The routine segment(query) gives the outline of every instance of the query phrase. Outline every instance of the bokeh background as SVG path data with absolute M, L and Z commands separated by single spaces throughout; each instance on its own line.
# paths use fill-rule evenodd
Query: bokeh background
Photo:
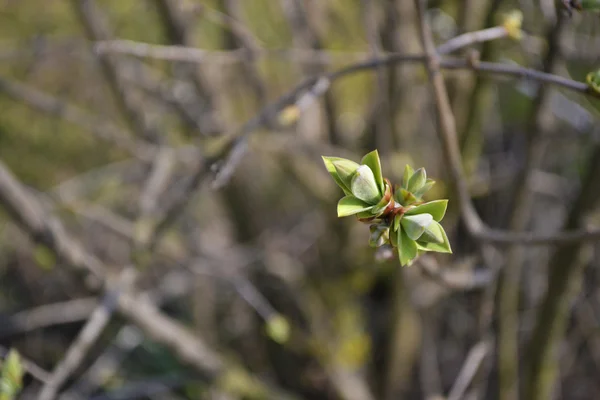
M 140 294 L 192 337 L 190 354 L 201 342 L 207 350 L 196 363 L 175 349 L 184 336 L 152 334 L 164 320 L 155 318 L 152 327 L 135 320 L 136 309 L 113 305 L 116 294 L 69 267 L 70 262 L 16 221 L 12 207 L 0 208 L 0 342 L 3 352 L 12 347 L 29 361 L 21 398 L 36 398 L 71 349 L 88 321 L 103 312 L 106 317 L 56 390 L 56 399 L 231 399 L 256 398 L 341 399 L 514 399 L 536 379 L 529 365 L 541 352 L 538 338 L 548 338 L 549 356 L 540 363 L 555 372 L 539 391 L 555 399 L 600 399 L 600 335 L 599 248 L 595 240 L 520 246 L 483 243 L 464 226 L 439 134 L 430 82 L 423 63 L 399 63 L 364 69 L 335 80 L 326 92 L 313 95 L 295 87 L 313 77 L 389 53 L 423 54 L 417 12 L 413 0 L 0 0 L 0 159 L 45 213 L 44 221 L 59 218 L 69 235 L 100 261 L 107 276 L 119 282 L 134 270 L 135 282 L 119 290 Z M 467 68 L 443 71 L 463 155 L 464 177 L 479 215 L 490 227 L 545 234 L 594 226 L 600 164 L 599 102 L 594 96 L 500 74 L 481 74 Z M 549 1 L 429 1 L 425 19 L 437 45 L 463 33 L 498 26 L 515 10 L 522 12 L 522 38 L 504 37 L 458 50 L 453 56 L 521 66 L 585 82 L 586 75 L 600 67 L 600 14 L 574 12 L 570 18 L 561 2 Z M 336 203 L 342 194 L 322 165 L 321 154 L 358 159 L 375 148 L 380 152 L 385 176 L 398 183 L 406 163 L 423 168 L 438 182 L 428 197 L 451 199 L 444 225 L 455 253 L 422 257 L 412 267 L 400 268 L 396 257 L 368 247 L 369 226 L 336 215 Z M 237 148 L 244 151 L 229 178 L 215 189 L 208 164 L 225 165 Z M 243 146 L 227 146 L 243 134 Z

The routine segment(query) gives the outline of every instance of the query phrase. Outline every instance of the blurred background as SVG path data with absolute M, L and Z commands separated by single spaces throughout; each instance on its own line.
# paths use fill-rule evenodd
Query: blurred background
M 594 240 L 521 246 L 483 243 L 464 225 L 439 134 L 427 71 L 420 62 L 397 62 L 353 72 L 320 87 L 311 78 L 390 53 L 423 55 L 414 0 L 0 0 L 0 160 L 44 212 L 44 222 L 61 220 L 66 232 L 97 260 L 114 286 L 99 285 L 70 267 L 72 261 L 14 219 L 14 207 L 0 208 L 0 351 L 16 348 L 27 361 L 21 398 L 37 398 L 42 387 L 55 386 L 51 399 L 421 399 L 516 399 L 538 391 L 554 399 L 600 399 L 600 249 Z M 466 182 L 479 215 L 492 228 L 545 234 L 593 226 L 600 187 L 599 100 L 579 92 L 499 74 L 481 74 L 466 67 L 443 72 L 455 118 Z M 563 3 L 550 0 L 429 1 L 425 19 L 437 46 L 463 33 L 500 26 L 497 39 L 457 49 L 454 59 L 477 59 L 549 72 L 580 82 L 600 66 L 600 16 L 596 13 L 567 13 Z M 323 166 L 321 154 L 356 159 L 378 148 L 386 177 L 399 184 L 405 164 L 424 168 L 437 183 L 428 198 L 448 198 L 451 204 L 443 223 L 455 253 L 448 255 L 425 255 L 410 267 L 400 268 L 397 257 L 368 247 L 369 226 L 336 215 L 336 204 L 342 194 Z M 151 314 L 113 299 L 121 292 L 136 293 L 159 314 Z M 506 17 L 515 10 L 522 12 L 520 40 L 504 31 Z M 226 172 L 215 186 L 209 165 Z M 183 330 L 159 332 L 171 322 Z M 83 327 L 93 334 L 82 341 Z M 61 378 L 58 367 L 70 365 Z

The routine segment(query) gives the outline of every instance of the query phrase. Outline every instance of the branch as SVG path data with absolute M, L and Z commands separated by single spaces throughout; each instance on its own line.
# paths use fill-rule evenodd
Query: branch
M 96 297 L 88 297 L 40 306 L 32 309 L 19 312 L 7 317 L 0 319 L 0 339 L 19 334 L 28 332 L 45 327 L 50 326 L 75 322 L 85 319 L 96 308 L 98 301 Z
M 64 357 L 55 368 L 50 377 L 45 383 L 39 395 L 38 400 L 53 400 L 60 388 L 81 364 L 100 335 L 108 323 L 115 308 L 115 302 L 120 294 L 120 291 L 127 288 L 119 286 L 128 286 L 132 283 L 133 277 L 133 270 L 128 268 L 123 271 L 122 276 L 118 283 L 117 287 L 108 291 L 101 302 L 91 314 L 88 320 L 72 344 L 71 344 Z
M 117 105 L 118 110 L 122 113 L 131 130 L 141 137 L 151 141 L 157 141 L 160 137 L 159 133 L 154 127 L 149 125 L 147 120 L 140 106 L 126 89 L 126 86 L 121 78 L 118 63 L 109 55 L 96 54 L 106 81 L 110 88 Z M 94 0 L 71 0 L 75 12 L 89 39 L 93 41 L 109 39 L 110 35 L 109 30 L 97 8 Z
M 179 323 L 161 313 L 148 299 L 130 292 L 124 292 L 118 297 L 116 307 L 120 314 L 139 327 L 147 336 L 171 349 L 179 359 L 193 367 L 210 381 L 242 395 L 261 393 L 264 397 L 276 399 L 289 399 L 293 397 L 278 389 L 270 387 L 244 369 L 226 363 L 200 339 Z M 107 279 L 107 268 L 101 261 L 87 251 L 73 238 L 67 233 L 60 221 L 44 211 L 39 203 L 0 161 L 0 200 L 13 217 L 34 240 L 48 245 L 67 264 L 78 270 L 83 271 L 96 280 L 93 289 L 97 289 L 99 280 L 107 290 L 115 289 Z M 238 382 L 245 382 L 241 386 Z
M 31 108 L 65 120 L 92 132 L 95 136 L 104 141 L 110 142 L 120 148 L 125 150 L 140 160 L 149 161 L 152 157 L 154 151 L 153 146 L 141 141 L 130 138 L 130 134 L 117 126 L 106 121 L 106 119 L 91 115 L 78 107 L 61 100 L 27 85 L 0 77 L 0 91 L 17 100 L 22 101 Z

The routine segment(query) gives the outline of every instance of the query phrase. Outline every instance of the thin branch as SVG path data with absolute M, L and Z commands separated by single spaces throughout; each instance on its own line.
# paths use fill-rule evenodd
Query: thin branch
M 239 394 L 262 393 L 266 398 L 289 399 L 294 397 L 285 392 L 266 384 L 245 370 L 226 363 L 196 335 L 174 320 L 165 315 L 145 297 L 124 291 L 117 299 L 117 311 L 141 329 L 147 336 L 171 349 L 177 358 L 193 367 L 210 381 L 223 385 L 223 390 L 230 389 L 232 380 L 251 383 L 242 387 L 235 385 L 235 389 Z M 44 211 L 39 203 L 0 161 L 0 199 L 12 216 L 34 240 L 46 244 L 69 265 L 76 269 L 87 272 L 90 278 L 95 277 L 97 282 L 92 282 L 92 288 L 97 290 L 99 281 L 106 286 L 105 290 L 111 290 L 112 284 L 106 280 L 107 268 L 102 262 L 83 248 L 80 243 L 70 236 L 64 228 L 61 222 Z
M 215 114 L 215 100 L 209 86 L 202 77 L 197 69 L 192 66 L 185 64 L 173 65 L 173 70 L 176 76 L 183 80 L 188 80 L 192 83 L 195 90 L 192 102 L 195 106 L 196 110 L 201 116 L 199 119 L 201 132 L 205 134 L 220 132 L 222 129 L 221 124 Z M 187 25 L 185 16 L 181 9 L 182 3 L 178 0 L 156 0 L 160 17 L 164 26 L 165 26 L 168 39 L 172 44 L 187 46 L 191 46 L 193 42 Z
M 129 133 L 107 121 L 106 118 L 101 118 L 90 114 L 76 106 L 17 81 L 5 79 L 0 77 L 0 91 L 17 100 L 22 101 L 31 108 L 65 120 L 92 132 L 95 136 L 102 140 L 113 144 L 125 150 L 139 159 L 146 161 L 150 160 L 154 151 L 153 146 L 143 142 L 131 138 Z
M 44 305 L 31 309 L 19 312 L 7 317 L 2 317 L 0 325 L 0 339 L 28 332 L 45 327 L 81 321 L 90 315 L 91 312 L 96 308 L 98 301 L 96 297 L 88 297 L 51 304 Z
M 444 54 L 449 54 L 458 50 L 472 45 L 478 43 L 500 39 L 508 37 L 508 31 L 502 26 L 498 26 L 477 31 L 464 33 L 449 40 L 443 44 L 437 47 L 437 53 L 441 55 Z
M 160 139 L 159 133 L 155 127 L 150 125 L 141 107 L 130 93 L 126 90 L 126 86 L 121 78 L 119 65 L 114 58 L 107 54 L 96 54 L 99 63 L 105 78 L 111 90 L 119 111 L 122 113 L 131 130 L 139 136 L 147 140 L 155 142 Z M 74 10 L 89 39 L 93 41 L 102 40 L 108 40 L 110 37 L 110 32 L 101 14 L 96 5 L 94 0 L 71 0 Z
M 491 351 L 491 343 L 488 341 L 481 341 L 471 348 L 451 390 L 447 398 L 449 400 L 462 400 L 466 391 L 470 385 L 488 353 Z
M 32 361 L 20 355 L 21 363 L 26 371 L 33 377 L 41 382 L 47 382 L 51 374 L 45 370 Z M 0 357 L 4 358 L 8 353 L 9 349 L 5 348 L 4 346 L 0 345 Z
M 587 95 L 599 98 L 600 94 L 594 91 L 585 83 L 523 67 L 504 63 L 480 62 L 474 62 L 460 58 L 450 58 L 439 59 L 439 66 L 443 69 L 450 69 L 471 70 L 479 72 L 522 79 L 527 79 L 560 86 Z M 101 53 L 106 53 L 110 52 L 128 54 L 143 57 L 174 61 L 182 61 L 200 63 L 205 61 L 209 56 L 216 52 L 206 50 L 181 46 L 164 46 L 126 40 L 96 41 L 95 50 Z M 376 58 L 370 58 L 348 66 L 338 71 L 351 70 L 349 73 L 402 63 L 420 63 L 425 62 L 425 55 L 413 54 L 390 54 Z M 248 58 L 247 52 L 242 49 L 221 52 L 223 57 L 231 62 L 238 62 L 241 54 Z M 448 42 L 438 48 L 444 49 L 447 45 L 446 50 L 438 54 L 446 54 L 446 51 L 455 51 L 461 47 L 457 44 Z M 301 54 L 306 51 L 306 58 L 314 60 L 316 50 L 295 49 L 294 52 Z M 364 58 L 369 53 L 351 53 L 355 56 Z M 464 40 L 460 45 L 468 45 L 473 44 Z
M 127 286 L 131 285 L 134 275 L 132 269 L 126 268 L 123 272 L 116 287 L 108 291 L 101 302 L 91 314 L 88 320 L 77 337 L 70 346 L 64 357 L 54 369 L 50 377 L 45 383 L 39 395 L 38 400 L 53 400 L 56 396 L 60 388 L 81 364 L 104 329 L 110 320 L 115 308 L 117 299 L 121 290 L 127 290 Z

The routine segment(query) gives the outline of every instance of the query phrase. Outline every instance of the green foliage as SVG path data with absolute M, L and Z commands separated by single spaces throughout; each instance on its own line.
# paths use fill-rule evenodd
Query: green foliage
M 22 365 L 20 356 L 16 350 L 11 349 L 3 362 L 0 381 L 0 400 L 10 400 L 15 399 L 17 395 L 22 389 L 22 380 L 24 373 L 24 369 Z
M 393 190 L 390 182 L 382 176 L 381 165 L 377 149 L 363 157 L 360 165 L 353 161 L 335 157 L 323 157 L 326 168 L 336 183 L 347 194 L 338 203 L 337 212 L 339 217 L 356 215 L 360 221 L 371 224 L 369 243 L 371 247 L 379 247 L 388 244 L 397 249 L 401 265 L 409 265 L 420 253 L 429 251 L 451 253 L 451 248 L 446 234 L 440 223 L 446 212 L 448 200 L 436 200 L 425 203 L 422 198 L 425 193 L 432 188 L 436 182 L 428 178 L 424 167 L 415 171 L 407 164 L 404 172 L 402 184 Z

